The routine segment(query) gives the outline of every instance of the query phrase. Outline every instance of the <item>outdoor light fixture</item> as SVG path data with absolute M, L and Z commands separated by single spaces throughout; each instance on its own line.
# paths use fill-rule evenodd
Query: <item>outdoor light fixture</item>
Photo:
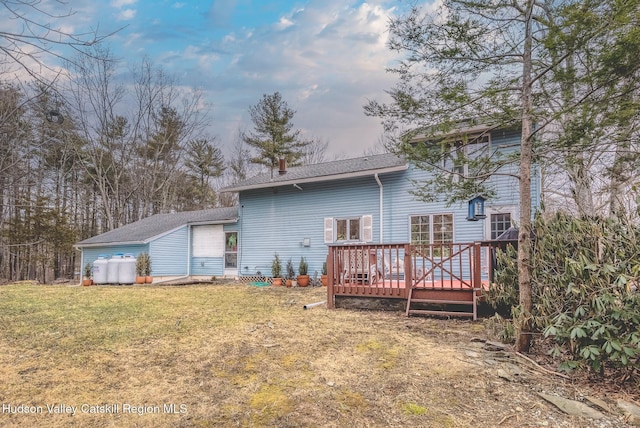
M 484 202 L 485 203 L 486 199 L 483 196 L 479 195 L 469 201 L 468 206 L 468 211 L 467 220 L 472 221 L 477 221 L 486 218 Z
M 303 247 L 310 247 L 310 238 L 303 238 L 303 242 L 302 243 Z

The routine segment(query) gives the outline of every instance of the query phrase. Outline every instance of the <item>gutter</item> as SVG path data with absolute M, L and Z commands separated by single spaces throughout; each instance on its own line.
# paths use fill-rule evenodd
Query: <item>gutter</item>
M 408 164 L 387 167 L 374 170 L 367 170 L 348 173 L 333 174 L 329 175 L 303 178 L 291 178 L 280 180 L 276 180 L 254 184 L 245 185 L 234 187 L 229 187 L 220 189 L 221 192 L 237 192 L 241 191 L 268 188 L 298 184 L 313 183 L 338 180 L 343 179 L 365 177 L 373 175 L 403 171 L 408 169 Z
M 383 186 L 379 178 L 378 174 L 377 172 L 374 176 L 374 177 L 379 187 L 379 236 L 379 242 L 382 243 L 384 235 L 383 234 Z

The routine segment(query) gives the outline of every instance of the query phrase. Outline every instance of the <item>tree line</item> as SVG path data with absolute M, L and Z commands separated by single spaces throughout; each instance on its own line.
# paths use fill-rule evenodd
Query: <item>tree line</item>
M 278 92 L 266 95 L 250 110 L 255 129 L 250 132 L 239 130 L 230 155 L 225 160 L 219 139 L 209 135 L 206 112 L 201 111 L 202 91 L 182 87 L 159 67 L 144 59 L 130 71 L 132 84 L 122 84 L 120 64 L 106 47 L 98 45 L 66 62 L 66 67 L 74 78 L 46 83 L 38 81 L 26 86 L 9 81 L 0 82 L 0 278 L 7 280 L 35 279 L 45 282 L 75 276 L 78 255 L 73 246 L 76 242 L 158 213 L 176 212 L 235 205 L 236 195 L 216 192 L 218 188 L 277 165 L 279 157 L 286 158 L 291 165 L 323 161 L 328 143 L 317 139 L 303 139 L 299 131 L 294 129 L 292 120 L 295 113 Z

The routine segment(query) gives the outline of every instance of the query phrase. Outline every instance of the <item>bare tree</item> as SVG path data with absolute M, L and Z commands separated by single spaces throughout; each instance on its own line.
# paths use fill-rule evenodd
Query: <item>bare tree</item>
M 0 51 L 5 55 L 0 64 L 6 73 L 17 73 L 21 70 L 27 73 L 31 78 L 49 86 L 61 72 L 54 64 L 68 59 L 61 52 L 60 47 L 68 47 L 78 51 L 97 44 L 114 33 L 103 34 L 93 29 L 76 33 L 70 32 L 64 29 L 69 23 L 76 13 L 66 1 L 60 0 L 47 1 L 39 0 L 14 0 L 0 2 L 0 16 L 4 17 L 5 24 L 11 24 L 4 27 L 0 32 Z
M 329 143 L 329 140 L 323 140 L 317 137 L 312 137 L 305 146 L 303 155 L 301 158 L 301 162 L 306 165 L 319 163 L 327 161 L 326 155 Z

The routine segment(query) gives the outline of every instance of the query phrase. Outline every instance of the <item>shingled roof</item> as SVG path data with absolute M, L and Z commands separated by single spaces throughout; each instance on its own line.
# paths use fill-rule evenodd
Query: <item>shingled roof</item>
M 238 215 L 238 211 L 237 207 L 232 207 L 228 208 L 218 208 L 194 211 L 164 214 L 157 214 L 138 221 L 82 241 L 75 245 L 78 247 L 88 247 L 101 245 L 118 244 L 143 244 L 149 242 L 154 238 L 182 226 L 189 224 L 218 224 L 237 221 Z
M 287 169 L 285 174 L 280 174 L 277 170 L 258 175 L 240 182 L 232 186 L 226 187 L 220 190 L 227 192 L 235 192 L 246 190 L 315 182 L 327 181 L 386 173 L 406 170 L 408 166 L 406 160 L 393 154 L 382 154 L 356 158 L 340 160 L 322 163 L 291 167 Z

